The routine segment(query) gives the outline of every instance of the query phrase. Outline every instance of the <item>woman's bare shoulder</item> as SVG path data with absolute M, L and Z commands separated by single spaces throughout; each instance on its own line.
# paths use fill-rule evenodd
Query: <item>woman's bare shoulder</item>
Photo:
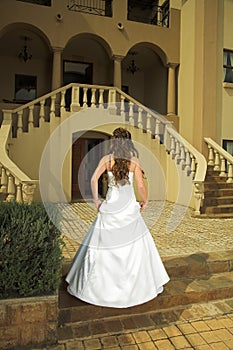
M 136 157 L 132 157 L 131 160 L 130 171 L 134 171 L 137 166 L 140 166 L 139 159 Z

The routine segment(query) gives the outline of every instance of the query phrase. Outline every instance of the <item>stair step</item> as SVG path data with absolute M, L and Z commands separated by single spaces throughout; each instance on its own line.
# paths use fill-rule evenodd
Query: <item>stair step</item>
M 224 182 L 218 181 L 205 181 L 204 186 L 205 190 L 209 190 L 217 188 L 218 189 L 233 189 L 233 184 L 231 183 L 227 183 L 225 180 Z
M 205 207 L 204 213 L 208 214 L 209 213 L 214 213 L 212 214 L 218 213 L 216 214 L 221 213 L 233 213 L 233 204 L 225 204 L 227 205 L 223 204 L 225 205 L 211 206 L 209 206 Z
M 212 219 L 233 219 L 233 213 L 211 213 L 205 214 L 207 213 L 202 213 L 198 215 L 195 215 L 195 218 Z
M 110 322 L 116 322 L 116 328 L 119 317 L 129 321 L 132 316 L 138 315 L 146 317 L 149 313 L 156 312 L 160 314 L 172 309 L 193 304 L 223 299 L 229 299 L 233 297 L 233 276 L 232 272 L 224 272 L 205 277 L 193 279 L 189 278 L 178 279 L 176 280 L 172 279 L 165 287 L 164 292 L 156 298 L 144 304 L 128 308 L 119 309 L 95 306 L 82 302 L 75 298 L 74 306 L 72 307 L 60 309 L 59 314 L 59 325 L 61 330 L 60 339 L 69 339 L 83 336 L 81 330 L 88 322 L 92 322 L 92 327 L 103 327 Z M 100 332 L 104 332 L 104 329 L 99 329 Z M 148 326 L 150 322 L 148 319 Z
M 66 290 L 66 284 L 64 280 L 60 287 L 59 294 L 59 340 L 62 341 L 69 339 L 81 338 L 98 334 L 110 334 L 113 330 L 120 333 L 123 329 L 136 328 L 143 326 L 151 326 L 156 324 L 160 324 L 165 320 L 174 321 L 178 319 L 178 314 L 188 308 L 188 305 L 204 303 L 217 300 L 233 298 L 233 250 L 224 251 L 205 253 L 199 253 L 183 256 L 175 256 L 163 257 L 163 261 L 166 268 L 171 279 L 164 287 L 164 292 L 156 298 L 144 304 L 128 308 L 121 309 L 96 306 L 86 303 L 68 294 Z M 66 262 L 63 267 L 63 276 L 65 276 L 70 262 Z
M 195 253 L 190 255 L 176 256 L 162 257 L 162 260 L 167 271 L 169 275 L 173 276 L 173 278 L 181 278 L 185 275 L 191 277 L 199 277 L 210 274 L 215 273 L 225 272 L 233 270 L 233 250 L 227 250 L 229 251 L 224 251 L 204 253 Z M 63 278 L 67 274 L 69 267 L 71 263 L 71 260 L 66 260 L 63 265 L 62 272 Z M 64 279 L 60 288 L 64 288 Z
M 223 188 L 217 189 L 219 188 L 212 188 L 214 189 L 209 189 L 204 191 L 205 197 L 230 197 L 228 196 L 232 197 L 233 195 L 233 187 L 232 189 L 228 188 Z
M 214 206 L 223 205 L 232 204 L 233 202 L 233 196 L 226 196 L 224 197 L 205 197 L 205 207 L 210 206 Z

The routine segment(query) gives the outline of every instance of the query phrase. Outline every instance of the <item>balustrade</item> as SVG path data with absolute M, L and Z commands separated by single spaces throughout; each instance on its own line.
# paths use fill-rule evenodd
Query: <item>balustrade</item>
M 122 116 L 125 121 L 131 125 L 138 128 L 141 132 L 146 132 L 159 143 L 164 143 L 165 149 L 173 160 L 187 176 L 191 176 L 193 180 L 195 189 L 194 194 L 197 203 L 195 210 L 196 214 L 200 212 L 203 185 L 206 169 L 206 162 L 203 156 L 198 152 L 175 131 L 170 122 L 166 121 L 163 117 L 146 107 L 116 87 L 112 87 L 72 83 L 66 86 L 56 90 L 12 111 L 8 110 L 3 111 L 4 116 L 4 120 L 13 120 L 13 116 L 17 115 L 17 137 L 28 130 L 29 132 L 34 126 L 40 127 L 44 122 L 48 122 L 57 117 L 63 117 L 67 111 L 67 117 L 71 114 L 85 108 L 96 108 L 109 109 L 109 113 L 114 113 Z M 7 194 L 7 200 L 17 199 L 17 201 L 30 203 L 32 200 L 36 182 L 28 178 L 27 179 L 21 171 L 20 176 L 13 173 L 7 165 L 2 162 L 0 176 L 0 192 Z M 226 173 L 226 162 L 222 154 L 217 150 L 209 146 L 209 162 L 214 165 L 215 169 L 221 172 L 223 178 Z M 228 161 L 227 165 L 228 171 L 228 182 L 232 182 L 232 163 Z
M 205 138 L 205 142 L 207 143 L 208 149 L 208 165 L 213 167 L 213 170 L 217 172 L 221 178 L 225 178 L 227 183 L 233 183 L 233 156 L 231 155 L 214 141 L 213 140 L 209 138 Z

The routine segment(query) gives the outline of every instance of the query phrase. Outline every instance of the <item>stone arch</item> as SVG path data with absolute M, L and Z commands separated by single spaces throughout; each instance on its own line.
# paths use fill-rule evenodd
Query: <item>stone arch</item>
M 49 91 L 51 82 L 48 78 L 51 74 L 52 51 L 50 41 L 43 31 L 33 25 L 20 22 L 22 23 L 13 23 L 6 26 L 0 31 L 0 72 L 2 79 L 5 83 L 0 88 L 0 99 L 7 103 L 9 108 L 9 103 L 24 103 L 36 97 L 43 95 Z M 22 99 L 16 94 L 19 87 L 17 81 L 20 81 L 20 84 L 27 84 L 26 81 L 30 81 L 30 77 L 34 77 L 35 86 L 33 94 L 24 95 Z M 28 59 L 24 61 L 21 56 L 21 61 L 19 53 L 22 52 L 25 45 L 27 46 Z
M 167 57 L 165 52 L 159 47 L 151 43 L 145 42 L 139 42 L 131 47 L 126 54 L 122 62 L 122 84 L 129 94 L 133 96 L 137 100 L 156 111 L 162 114 L 167 114 L 167 78 L 168 72 L 166 64 L 167 64 Z
M 86 80 L 82 81 L 84 78 L 80 76 L 80 82 L 77 74 L 77 80 L 72 81 L 65 79 L 65 84 L 72 82 L 93 84 L 100 85 L 108 85 L 112 84 L 112 69 L 113 71 L 112 62 L 112 52 L 111 48 L 107 42 L 102 38 L 97 35 L 90 33 L 79 33 L 69 39 L 63 51 L 63 61 L 71 61 L 82 64 L 87 64 L 86 68 L 87 74 L 85 71 L 86 76 Z M 67 74 L 64 72 L 64 76 Z M 90 78 L 90 74 L 92 75 Z

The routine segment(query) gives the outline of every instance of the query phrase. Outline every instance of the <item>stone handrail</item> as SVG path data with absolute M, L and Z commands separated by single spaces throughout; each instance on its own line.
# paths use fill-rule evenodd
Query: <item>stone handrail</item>
M 19 202 L 30 203 L 32 201 L 35 188 L 38 183 L 36 180 L 32 180 L 22 171 L 18 167 L 13 161 L 9 158 L 7 150 L 7 144 L 8 140 L 11 130 L 12 124 L 11 120 L 4 119 L 1 126 L 0 139 L 0 192 L 3 197 L 6 201 L 10 201 L 15 200 Z
M 218 171 L 220 177 L 225 178 L 227 183 L 233 183 L 233 156 L 225 150 L 214 141 L 210 138 L 204 138 L 205 142 L 207 143 L 209 152 L 208 155 L 208 165 L 213 166 L 213 170 Z
M 42 122 L 50 122 L 52 118 L 63 117 L 68 113 L 70 114 L 78 111 L 84 108 L 108 108 L 114 113 L 122 116 L 126 122 L 135 127 L 148 133 L 159 143 L 163 143 L 167 151 L 175 162 L 181 165 L 187 176 L 191 175 L 194 183 L 194 196 L 196 200 L 196 205 L 195 212 L 199 214 L 201 204 L 203 199 L 204 185 L 203 185 L 207 166 L 205 159 L 195 148 L 182 138 L 169 121 L 161 115 L 143 105 L 139 102 L 116 87 L 71 83 L 13 110 L 3 110 L 4 120 L 16 120 L 15 131 L 14 137 L 18 136 L 20 133 L 30 131 L 30 127 L 39 127 Z M 35 118 L 36 111 L 38 115 L 36 123 Z M 70 99 L 67 105 L 67 95 Z M 13 118 L 16 114 L 17 118 Z M 39 108 L 34 108 L 39 105 Z M 45 114 L 45 107 L 47 109 Z

